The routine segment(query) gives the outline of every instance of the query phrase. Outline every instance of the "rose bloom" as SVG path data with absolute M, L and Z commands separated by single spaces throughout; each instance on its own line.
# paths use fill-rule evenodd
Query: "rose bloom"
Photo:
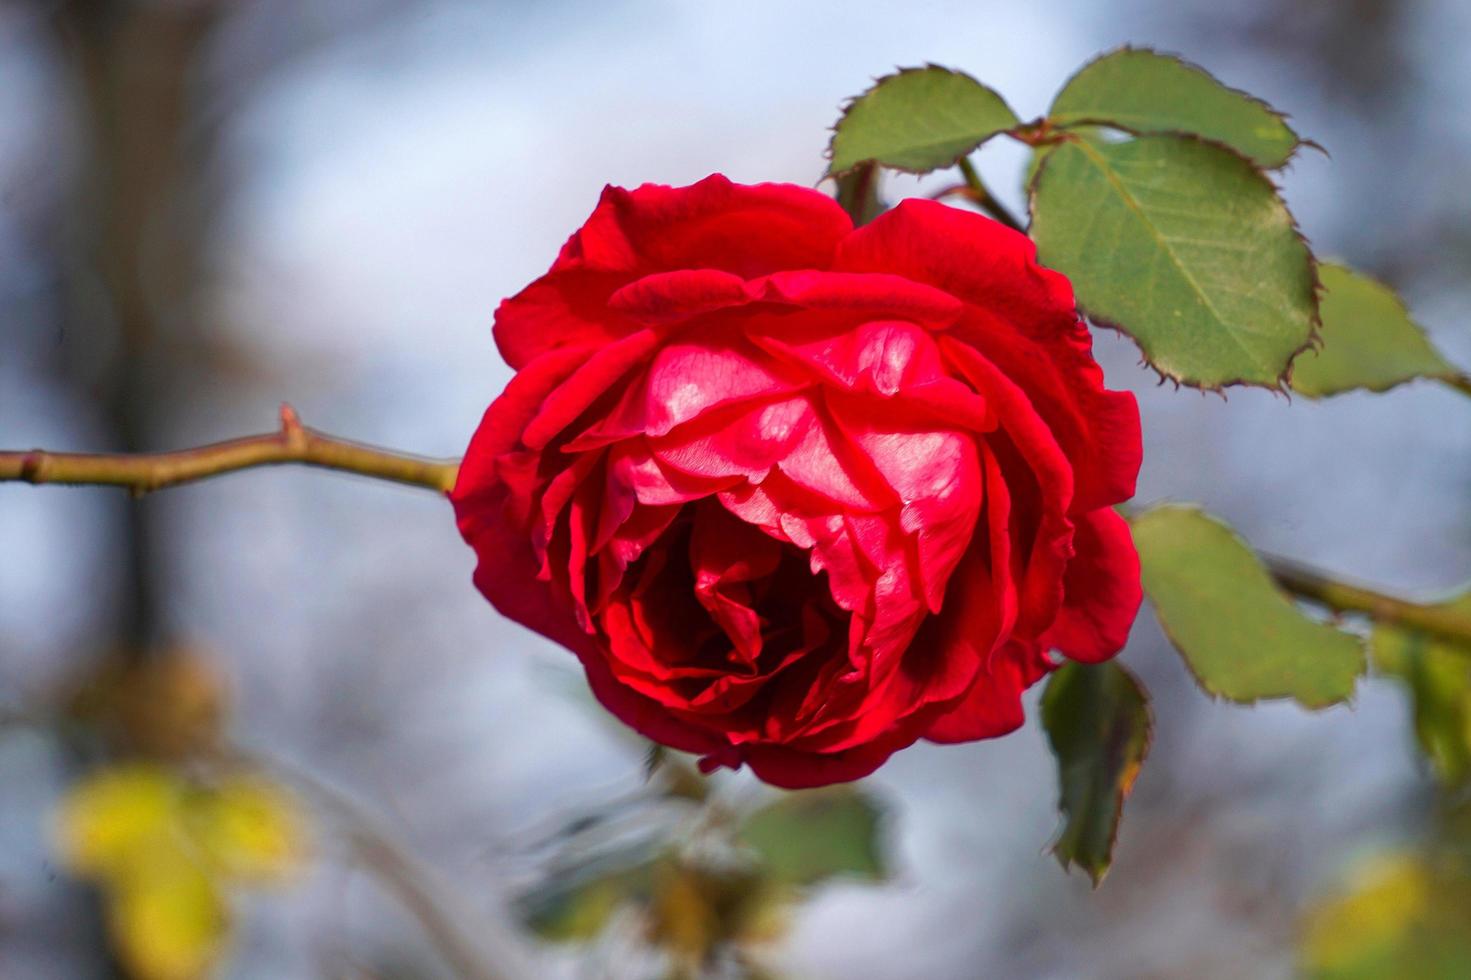
M 1133 395 L 1106 390 L 1066 278 L 1037 265 L 1031 240 L 983 216 L 925 200 L 906 200 L 858 230 L 836 202 L 813 190 L 782 184 L 742 186 L 716 175 L 689 187 L 609 188 L 545 275 L 498 307 L 494 338 L 516 375 L 483 416 L 451 492 L 460 530 L 479 558 L 474 581 L 499 611 L 573 651 L 602 705 L 649 739 L 702 756 L 702 769 L 745 764 L 770 784 L 800 788 L 862 777 L 914 741 L 959 742 L 1001 736 L 1022 724 L 1021 693 L 1056 666 L 1052 651 L 1081 662 L 1103 661 L 1122 648 L 1141 601 L 1138 558 L 1126 524 L 1110 507 L 1131 497 L 1142 456 L 1139 417 Z

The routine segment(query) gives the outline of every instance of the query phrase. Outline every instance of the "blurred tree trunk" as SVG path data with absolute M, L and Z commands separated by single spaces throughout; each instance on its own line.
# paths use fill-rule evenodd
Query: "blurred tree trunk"
M 190 160 L 198 160 L 201 148 L 187 145 L 195 94 L 190 87 L 203 43 L 217 20 L 218 8 L 211 2 L 129 2 L 125 0 L 72 0 L 51 8 L 71 91 L 72 126 L 79 156 L 56 243 L 67 358 L 76 388 L 96 396 L 108 448 L 121 452 L 152 449 L 151 431 L 176 407 L 170 386 L 170 354 L 190 326 L 188 315 L 204 234 L 204 216 L 192 209 Z M 113 645 L 93 668 L 102 677 L 111 667 L 142 664 L 166 646 L 159 589 L 166 588 L 157 508 L 148 500 L 128 500 L 119 511 L 122 526 L 104 558 L 119 599 Z M 88 912 L 107 974 L 121 977 L 127 973 L 108 951 L 100 905 L 93 895 Z M 96 760 L 77 759 L 84 769 Z
M 67 335 L 76 359 L 101 362 L 92 377 L 113 450 L 134 451 L 151 448 L 150 429 L 172 408 L 168 357 L 186 323 L 203 231 L 202 216 L 191 212 L 189 160 L 198 158 L 198 147 L 186 146 L 192 102 L 191 82 L 201 48 L 220 10 L 210 2 L 128 2 L 124 0 L 74 0 L 58 8 L 58 24 L 74 79 L 75 108 L 82 153 L 63 252 Z M 129 501 L 116 560 L 122 601 L 116 635 L 121 656 L 140 659 L 161 645 L 159 534 L 147 501 Z

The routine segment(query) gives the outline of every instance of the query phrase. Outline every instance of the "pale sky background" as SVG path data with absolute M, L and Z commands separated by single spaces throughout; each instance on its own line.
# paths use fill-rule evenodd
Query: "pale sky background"
M 1468 10 L 1455 0 L 1409 4 L 1400 40 L 1414 70 L 1415 118 L 1386 119 L 1334 95 L 1287 52 L 1241 40 L 1252 9 L 1277 10 L 1263 31 L 1308 30 L 1332 3 L 1247 4 L 1238 15 L 1203 2 L 1048 0 L 1026 3 L 404 3 L 336 35 L 354 4 L 240 3 L 199 71 L 200 118 L 220 130 L 210 169 L 219 186 L 198 323 L 241 370 L 174 378 L 153 436 L 161 449 L 267 429 L 283 400 L 323 430 L 433 455 L 456 455 L 508 375 L 489 338 L 494 304 L 542 272 L 608 183 L 689 183 L 718 170 L 739 181 L 818 182 L 828 129 L 842 101 L 891 68 L 933 61 L 964 69 L 998 89 L 1025 119 L 1040 114 L 1063 79 L 1091 56 L 1125 41 L 1176 50 L 1279 106 L 1333 154 L 1304 153 L 1283 179 L 1293 209 L 1318 250 L 1377 267 L 1447 205 L 1445 175 L 1467 164 Z M 1250 709 L 1210 703 L 1191 683 L 1146 611 L 1124 656 L 1156 695 L 1157 745 L 1126 815 L 1114 872 L 1098 894 L 1044 854 L 1055 824 L 1055 769 L 1036 721 L 1002 742 L 906 750 L 870 781 L 889 805 L 898 876 L 882 888 L 838 883 L 815 896 L 780 955 L 794 976 L 810 978 L 1288 976 L 1296 911 L 1358 855 L 1414 834 L 1425 790 L 1398 690 L 1369 682 L 1352 705 L 1313 714 L 1281 703 Z M 641 748 L 589 703 L 570 655 L 498 617 L 468 583 L 473 562 L 444 503 L 427 494 L 310 471 L 241 474 L 148 499 L 170 542 L 160 580 L 170 632 L 220 660 L 235 686 L 237 737 L 354 788 L 472 905 L 507 895 L 524 876 L 524 842 L 556 815 L 611 799 L 637 786 Z M 1261 546 L 1401 590 L 1448 587 L 1471 576 L 1471 405 L 1428 384 L 1314 404 L 1247 390 L 1222 398 L 1157 386 L 1129 340 L 1102 333 L 1096 341 L 1111 384 L 1140 394 L 1147 445 L 1139 500 L 1199 500 Z M 70 134 L 55 100 L 59 73 L 32 13 L 0 5 L 0 445 L 92 448 L 95 410 L 36 369 L 57 342 L 26 225 L 65 174 Z M 111 492 L 3 487 L 0 502 L 0 704 L 42 693 L 108 633 L 110 524 L 123 500 Z M 0 735 L 0 976 L 88 976 L 59 941 L 71 901 L 46 859 L 39 819 L 58 789 L 56 749 L 33 735 Z M 314 977 L 323 933 L 364 944 L 419 941 L 412 923 L 362 879 L 333 870 L 328 852 L 322 869 L 290 893 L 256 901 L 232 977 Z M 1451 355 L 1471 366 L 1464 254 L 1434 252 L 1402 279 L 1418 316 Z M 1018 208 L 1022 150 L 996 145 L 979 155 L 982 172 Z M 555 954 L 556 969 L 578 976 L 622 976 L 617 965 Z M 1436 119 L 1436 133 L 1407 151 L 1399 141 L 1418 119 Z M 923 185 L 892 180 L 893 197 Z

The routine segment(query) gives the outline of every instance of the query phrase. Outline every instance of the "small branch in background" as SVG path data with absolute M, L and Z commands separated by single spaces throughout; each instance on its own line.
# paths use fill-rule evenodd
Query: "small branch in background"
M 965 183 L 945 190 L 936 195 L 936 199 L 952 195 L 959 195 L 965 197 L 996 220 L 1017 231 L 1025 233 L 1026 229 L 1019 219 L 994 197 L 969 159 L 963 157 L 958 161 L 958 166 Z
M 534 980 L 538 975 L 532 950 L 513 923 L 508 912 L 495 907 L 491 896 L 481 892 L 473 910 L 433 877 L 430 870 L 404 850 L 365 808 L 341 791 L 282 761 L 236 751 L 231 753 L 239 762 L 279 775 L 317 805 L 318 814 L 338 828 L 360 866 L 394 896 L 416 920 L 457 977 L 467 980 Z
M 282 405 L 278 432 L 230 440 L 183 451 L 153 454 L 103 454 L 55 453 L 42 450 L 0 452 L 0 480 L 45 484 L 120 486 L 136 495 L 245 469 L 293 463 L 352 473 L 443 492 L 451 490 L 458 468 L 458 461 L 426 459 L 341 440 L 303 426 L 290 405 Z
M 1339 580 L 1289 559 L 1262 554 L 1261 558 L 1279 585 L 1290 594 L 1340 613 L 1360 613 L 1377 622 L 1400 626 L 1460 645 L 1471 645 L 1471 613 L 1453 607 L 1412 602 Z

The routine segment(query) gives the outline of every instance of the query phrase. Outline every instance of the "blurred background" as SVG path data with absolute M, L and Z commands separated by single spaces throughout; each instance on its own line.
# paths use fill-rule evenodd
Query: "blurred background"
M 1352 705 L 1315 713 L 1280 703 L 1247 709 L 1208 701 L 1144 613 L 1124 657 L 1154 694 L 1156 742 L 1126 812 L 1113 871 L 1099 893 L 1045 855 L 1057 819 L 1055 766 L 1036 722 L 1000 742 L 906 750 L 869 780 L 844 827 L 878 809 L 877 852 L 835 859 L 847 876 L 787 874 L 801 896 L 735 914 L 683 858 L 648 870 L 646 855 L 695 840 L 776 798 L 741 774 L 701 785 L 672 761 L 647 780 L 646 749 L 592 704 L 571 656 L 498 617 L 469 584 L 473 559 L 435 495 L 313 470 L 279 469 L 236 475 L 134 500 L 112 491 L 0 485 L 0 977 L 19 980 L 198 973 L 184 948 L 232 935 L 213 971 L 236 977 L 683 976 L 677 953 L 718 936 L 750 945 L 729 975 L 850 978 L 1283 977 L 1302 967 L 1305 924 L 1374 860 L 1381 889 L 1402 881 L 1380 855 L 1427 848 L 1445 832 L 1448 801 L 1415 749 L 1406 691 L 1388 679 L 1365 681 Z M 1053 0 L 879 3 L 293 0 L 0 2 L 0 446 L 106 451 L 171 449 L 272 428 L 283 400 L 321 430 L 430 455 L 455 457 L 509 375 L 489 337 L 494 305 L 544 270 L 606 184 L 689 183 L 717 170 L 736 180 L 817 183 L 838 106 L 891 68 L 932 61 L 969 71 L 1031 119 L 1081 62 L 1124 41 L 1178 52 L 1282 108 L 1330 153 L 1304 152 L 1284 177 L 1287 198 L 1316 249 L 1392 281 L 1450 359 L 1471 366 L 1471 112 L 1471 7 L 1459 0 Z M 1110 383 L 1139 393 L 1147 445 L 1139 500 L 1200 500 L 1256 544 L 1401 593 L 1434 593 L 1471 578 L 1471 405 L 1430 383 L 1313 403 L 1244 390 L 1223 398 L 1158 386 L 1126 338 L 1096 337 Z M 265 814 L 232 839 L 241 874 L 147 890 L 92 824 L 180 806 L 178 799 Z M 644 913 L 596 914 L 580 885 L 640 866 Z M 1024 150 L 996 144 L 977 158 L 990 184 L 1018 211 Z M 889 181 L 889 198 L 933 190 L 936 179 Z M 267 777 L 242 797 L 217 772 Z M 535 938 L 526 921 L 545 931 L 596 937 L 568 945 Z M 712 908 L 716 927 L 684 922 L 693 906 Z M 138 757 L 165 767 L 118 769 Z

